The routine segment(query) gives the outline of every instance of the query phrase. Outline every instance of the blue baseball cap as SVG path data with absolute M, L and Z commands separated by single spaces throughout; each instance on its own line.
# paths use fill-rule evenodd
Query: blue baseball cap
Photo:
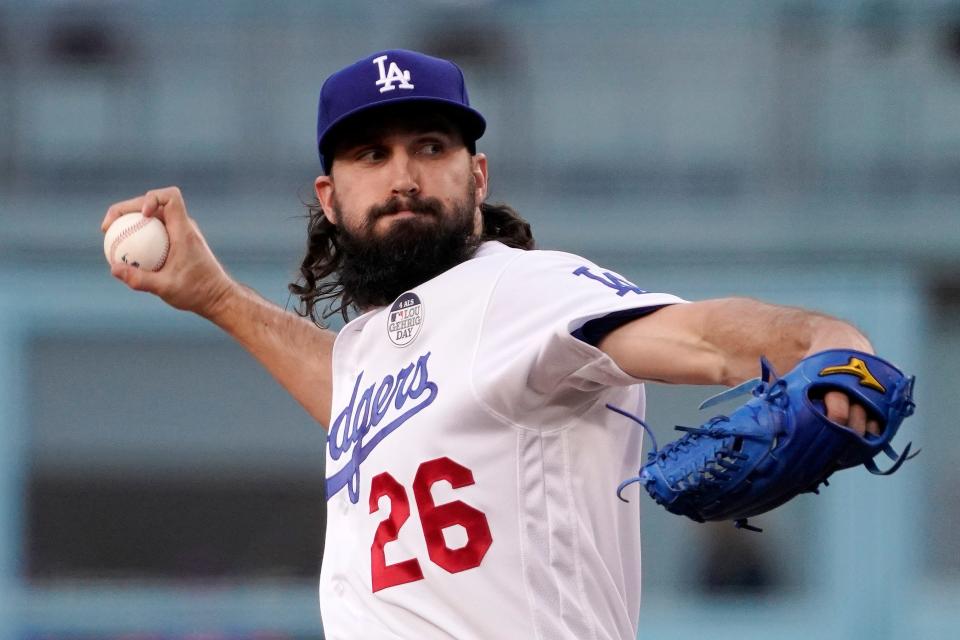
M 322 167 L 329 174 L 332 165 L 334 133 L 356 115 L 386 105 L 419 102 L 446 107 L 459 123 L 466 145 L 475 154 L 475 142 L 485 131 L 486 123 L 481 114 L 470 106 L 462 70 L 452 62 L 409 50 L 393 49 L 372 54 L 333 74 L 324 82 L 320 93 L 317 128 L 317 144 Z

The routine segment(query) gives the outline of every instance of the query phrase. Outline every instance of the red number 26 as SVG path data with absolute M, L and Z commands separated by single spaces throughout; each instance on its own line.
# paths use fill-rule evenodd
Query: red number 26
M 421 463 L 413 481 L 413 492 L 430 560 L 450 573 L 454 573 L 478 567 L 492 542 L 492 537 L 485 513 L 458 500 L 438 505 L 434 503 L 431 488 L 437 481 L 446 480 L 455 489 L 474 484 L 473 474 L 469 469 L 447 457 L 443 457 Z M 385 471 L 372 479 L 369 507 L 371 514 L 379 510 L 379 498 L 386 495 L 390 500 L 390 513 L 377 527 L 371 549 L 372 588 L 374 592 L 390 587 L 424 579 L 418 559 L 412 558 L 391 564 L 386 563 L 384 546 L 398 538 L 400 529 L 410 516 L 410 508 L 407 493 L 401 484 Z M 447 545 L 442 530 L 455 525 L 463 526 L 466 532 L 467 544 L 454 550 Z

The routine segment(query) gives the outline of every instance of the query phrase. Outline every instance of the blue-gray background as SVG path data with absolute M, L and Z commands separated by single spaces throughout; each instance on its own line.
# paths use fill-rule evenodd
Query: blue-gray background
M 622 273 L 646 289 L 670 291 L 690 299 L 737 294 L 834 313 L 863 326 L 881 353 L 917 375 L 919 410 L 899 435 L 925 451 L 891 478 L 872 478 L 862 469 L 843 472 L 820 497 L 806 496 L 758 522 L 767 532 L 757 535 L 682 521 L 645 502 L 641 638 L 947 639 L 960 634 L 960 482 L 955 363 L 960 353 L 960 2 L 912 0 L 762 0 L 666 2 L 310 2 L 27 2 L 0 0 L 0 639 L 320 638 L 316 582 L 322 526 L 323 432 L 245 353 L 205 322 L 128 291 L 107 275 L 98 224 L 109 203 L 177 183 L 215 251 L 233 274 L 282 306 L 304 246 L 303 206 L 318 168 L 314 152 L 315 103 L 320 83 L 329 73 L 379 48 L 407 47 L 453 58 L 465 69 L 474 103 L 490 122 L 479 148 L 491 157 L 492 198 L 514 204 L 532 223 L 540 246 L 579 252 Z M 675 425 L 699 422 L 694 403 L 714 389 L 650 387 L 650 420 L 664 439 Z

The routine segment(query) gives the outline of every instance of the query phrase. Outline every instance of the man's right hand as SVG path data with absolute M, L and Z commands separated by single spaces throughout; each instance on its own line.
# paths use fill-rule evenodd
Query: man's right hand
M 175 308 L 190 311 L 214 321 L 228 296 L 240 286 L 231 279 L 208 246 L 195 221 L 188 216 L 183 197 L 178 187 L 168 187 L 149 191 L 142 196 L 116 203 L 109 207 L 101 225 L 103 233 L 119 217 L 127 213 L 140 212 L 146 217 L 156 217 L 165 224 L 170 240 L 170 248 L 164 267 L 156 272 L 144 271 L 122 263 L 111 265 L 112 275 L 127 284 L 131 289 L 153 293 Z

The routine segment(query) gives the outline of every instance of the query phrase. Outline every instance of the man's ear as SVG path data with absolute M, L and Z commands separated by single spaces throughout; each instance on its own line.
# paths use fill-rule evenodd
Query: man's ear
M 477 153 L 471 157 L 472 171 L 476 185 L 476 190 L 475 194 L 477 203 L 483 203 L 486 198 L 488 190 L 488 174 L 487 157 L 482 153 Z
M 321 175 L 316 178 L 314 186 L 316 195 L 323 210 L 325 216 L 329 222 L 335 225 L 338 223 L 336 213 L 333 206 L 334 190 L 334 186 L 332 178 L 327 175 Z

